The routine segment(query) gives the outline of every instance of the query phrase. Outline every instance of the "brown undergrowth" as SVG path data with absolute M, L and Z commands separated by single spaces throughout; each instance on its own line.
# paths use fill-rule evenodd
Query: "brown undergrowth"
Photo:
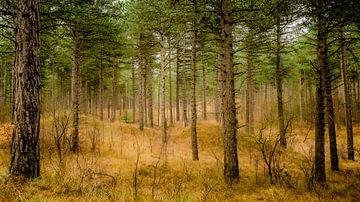
M 81 116 L 80 140 L 81 150 L 75 154 L 69 150 L 70 128 L 66 128 L 66 132 L 61 140 L 61 147 L 62 160 L 60 161 L 54 137 L 55 131 L 52 118 L 42 120 L 41 141 L 41 158 L 42 166 L 41 178 L 28 182 L 17 179 L 10 179 L 8 175 L 8 163 L 11 128 L 9 124 L 0 126 L 0 201 L 320 201 L 356 201 L 360 193 L 360 165 L 358 161 L 352 162 L 342 158 L 339 172 L 326 171 L 328 182 L 324 185 L 311 184 L 310 190 L 313 140 L 313 132 L 305 127 L 294 127 L 289 138 L 289 145 L 287 149 L 280 149 L 281 154 L 277 160 L 281 169 L 279 174 L 281 179 L 273 183 L 270 182 L 266 166 L 256 141 L 259 136 L 251 136 L 246 134 L 240 129 L 238 136 L 238 146 L 240 173 L 240 184 L 230 187 L 225 185 L 222 178 L 223 145 L 219 125 L 213 121 L 200 122 L 198 126 L 199 150 L 200 161 L 194 162 L 191 157 L 191 134 L 189 128 L 184 128 L 179 124 L 175 123 L 169 130 L 169 143 L 165 147 L 161 143 L 161 136 L 159 130 L 147 128 L 141 132 L 137 125 L 117 122 L 113 123 L 100 121 L 94 118 Z M 338 131 L 339 157 L 343 155 L 341 145 L 346 142 L 345 132 L 343 128 Z M 354 128 L 355 147 L 359 152 L 359 128 Z M 269 134 L 270 127 L 263 134 Z M 360 158 L 358 151 L 356 159 Z

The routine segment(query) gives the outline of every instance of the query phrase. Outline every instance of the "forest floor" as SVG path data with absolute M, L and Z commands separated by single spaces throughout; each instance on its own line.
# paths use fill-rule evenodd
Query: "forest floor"
M 261 140 L 259 128 L 255 135 L 250 136 L 240 130 L 238 136 L 238 143 L 240 175 L 239 183 L 230 187 L 223 182 L 222 160 L 223 156 L 223 146 L 218 124 L 213 121 L 203 121 L 198 124 L 199 162 L 192 161 L 191 150 L 191 135 L 189 127 L 185 128 L 180 124 L 175 124 L 169 128 L 169 142 L 166 148 L 162 147 L 160 130 L 147 128 L 143 131 L 139 130 L 137 125 L 116 122 L 112 123 L 105 121 L 100 123 L 97 119 L 81 116 L 80 141 L 81 149 L 79 153 L 73 154 L 69 149 L 69 130 L 63 137 L 59 131 L 63 125 L 66 128 L 67 119 L 59 119 L 55 122 L 50 118 L 41 122 L 41 178 L 27 182 L 8 178 L 8 168 L 11 130 L 11 125 L 7 124 L 0 125 L 0 201 L 307 201 L 359 201 L 360 191 L 360 127 L 354 127 L 356 156 L 356 162 L 346 160 L 346 135 L 344 127 L 338 130 L 338 147 L 341 172 L 330 171 L 328 141 L 326 146 L 327 183 L 323 185 L 313 184 L 313 159 L 314 131 L 308 127 L 292 126 L 288 134 L 288 149 L 276 149 L 274 160 L 274 178 L 271 184 L 260 148 L 264 144 L 264 153 L 268 157 L 276 141 L 276 127 L 263 127 Z M 55 143 L 57 138 L 61 144 L 61 159 Z M 54 129 L 56 124 L 58 128 L 58 132 Z

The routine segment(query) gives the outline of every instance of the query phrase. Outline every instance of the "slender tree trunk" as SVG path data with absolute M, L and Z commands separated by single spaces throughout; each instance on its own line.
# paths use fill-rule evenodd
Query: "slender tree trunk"
M 75 25 L 73 36 L 74 46 L 73 59 L 71 87 L 71 93 L 73 121 L 72 128 L 73 126 L 72 135 L 72 151 L 77 152 L 79 148 L 79 142 L 78 138 L 79 130 L 79 79 L 80 47 L 80 37 L 78 31 L 79 27 L 78 26 L 80 25 Z
M 117 101 L 116 103 L 117 97 L 117 90 L 116 92 L 117 86 L 117 70 L 115 65 L 114 63 L 116 62 L 113 62 L 112 69 L 112 77 L 111 100 L 111 114 L 110 121 L 113 122 L 116 120 L 116 111 Z
M 84 90 L 83 97 L 84 113 L 87 117 L 88 114 L 89 106 L 88 102 L 89 104 L 89 95 L 88 97 L 89 93 L 88 91 L 89 89 L 89 83 L 87 78 L 86 77 L 83 81 L 84 85 L 83 84 L 84 88 L 83 88 Z
M 279 123 L 280 141 L 280 145 L 285 148 L 286 148 L 287 145 L 286 140 L 286 134 L 284 122 L 283 98 L 282 79 L 281 57 L 281 51 L 282 47 L 281 40 L 281 33 L 282 31 L 280 25 L 280 15 L 276 13 L 276 77 L 277 97 L 278 118 Z
M 352 116 L 351 96 L 347 74 L 346 50 L 345 45 L 345 38 L 343 30 L 341 30 L 340 37 L 340 63 L 342 74 L 344 86 L 345 100 L 345 110 L 346 114 L 345 118 L 346 122 L 347 139 L 348 159 L 350 160 L 354 160 L 354 154 L 353 137 Z
M 161 62 L 160 77 L 160 88 L 160 105 L 161 121 L 162 141 L 163 144 L 167 144 L 168 139 L 167 134 L 167 130 L 166 111 L 165 105 L 166 99 L 165 93 L 166 71 L 166 48 L 164 36 L 162 34 L 161 39 L 161 47 L 160 58 Z
M 202 55 L 203 53 L 202 58 L 202 64 L 201 62 L 202 66 L 202 91 L 203 97 L 202 95 L 203 101 L 202 99 L 203 103 L 203 119 L 206 120 L 207 120 L 207 93 L 206 76 L 206 69 L 205 65 L 204 54 L 205 50 L 203 48 Z
M 152 70 L 150 65 L 150 61 L 148 61 L 146 67 L 147 74 L 146 72 L 147 78 L 147 93 L 148 115 L 149 125 L 152 129 L 154 125 L 153 116 L 153 97 L 152 93 L 153 89 L 152 84 Z
M 221 57 L 222 55 L 221 64 L 221 68 L 223 76 L 222 113 L 222 127 L 224 147 L 224 174 L 225 182 L 230 185 L 239 181 L 238 155 L 237 154 L 237 137 L 236 139 L 237 127 L 236 110 L 235 103 L 234 80 L 233 53 L 233 49 L 232 46 L 233 42 L 232 31 L 233 30 L 232 23 L 232 11 L 231 0 L 223 0 L 221 6 L 222 12 L 220 20 L 221 30 Z
M 161 81 L 159 78 L 158 85 L 158 94 L 157 98 L 158 96 L 157 102 L 158 100 L 157 107 L 157 121 L 159 128 L 160 126 L 160 102 L 161 94 L 160 96 L 161 86 Z M 160 74 L 159 76 L 161 76 Z
M 318 29 L 317 38 L 317 58 L 318 78 L 316 98 L 316 111 L 315 134 L 315 180 L 318 182 L 326 182 L 325 165 L 325 150 L 324 146 L 325 142 L 325 129 L 324 116 L 325 112 L 324 101 L 324 72 L 326 56 L 326 39 L 327 35 L 326 30 L 326 21 L 324 11 L 325 13 L 325 5 L 324 0 L 318 0 L 318 18 L 317 31 Z
M 308 122 L 313 123 L 314 121 L 314 109 L 316 108 L 312 106 L 315 106 L 314 96 L 313 87 L 311 83 L 309 81 L 307 84 L 308 89 L 307 87 L 309 97 L 308 102 L 309 100 L 308 107 L 309 105 L 308 114 Z
M 7 87 L 6 89 L 7 85 L 7 72 L 6 63 L 5 66 L 2 62 L 3 66 L 2 64 L 3 71 L 2 80 L 1 84 L 2 82 L 2 90 L 1 99 L 2 97 L 1 103 L 3 112 L 5 112 L 6 106 L 6 105 Z
M 336 136 L 335 119 L 334 108 L 332 94 L 332 86 L 331 84 L 332 80 L 332 76 L 331 71 L 329 66 L 327 53 L 328 49 L 326 44 L 325 54 L 324 69 L 325 87 L 325 91 L 326 107 L 327 111 L 328 131 L 329 135 L 330 151 L 331 169 L 337 171 L 339 170 L 339 167 L 337 149 Z
M 247 132 L 250 134 L 254 134 L 254 94 L 253 96 L 254 88 L 253 68 L 253 58 L 252 47 L 250 47 L 248 51 L 247 66 L 248 67 L 247 72 L 247 82 L 246 101 L 246 116 Z
M 180 92 L 179 93 L 181 80 L 180 73 L 180 56 L 179 52 L 180 52 L 179 42 L 177 42 L 176 55 L 176 99 L 176 121 L 180 121 L 180 100 L 179 96 Z
M 222 67 L 221 68 L 222 63 L 221 58 L 222 60 L 221 54 L 221 50 L 219 50 L 217 61 L 216 76 L 215 74 L 216 79 L 214 80 L 216 80 L 215 99 L 215 118 L 217 122 L 221 122 L 222 118 L 221 116 L 222 114 L 221 110 L 222 102 L 222 97 L 221 99 L 222 93 L 222 86 L 221 86 L 223 82 L 222 81 L 221 71 Z M 219 47 L 221 47 L 221 44 L 218 44 Z
M 360 75 L 358 75 L 357 88 L 357 113 L 358 117 L 357 118 L 359 124 L 360 122 Z
M 171 60 L 171 54 L 170 41 L 169 43 L 169 64 L 168 68 L 169 72 L 169 106 L 170 118 L 169 116 L 170 121 L 170 125 L 173 125 L 173 103 L 172 86 L 172 77 Z
M 86 94 L 85 96 L 87 97 L 86 102 L 87 100 L 86 105 L 86 115 L 90 115 L 89 114 L 91 115 L 91 88 L 88 80 L 86 80 Z
M 17 0 L 16 6 L 16 28 L 17 26 L 16 40 L 14 76 L 14 117 L 13 122 L 14 124 L 10 155 L 11 153 L 10 167 L 9 171 L 11 176 L 21 176 L 27 178 L 35 178 L 40 176 L 40 149 L 39 144 L 40 122 L 40 33 L 39 0 Z
M 99 110 L 100 120 L 103 121 L 104 101 L 104 72 L 103 68 L 102 59 L 100 60 L 99 77 Z
M 197 134 L 197 121 L 196 100 L 196 46 L 197 34 L 197 30 L 195 29 L 193 33 L 192 40 L 192 46 L 191 75 L 191 128 L 192 140 L 191 138 L 192 146 L 192 156 L 194 161 L 198 161 L 199 159 L 198 153 Z
M 145 93 L 145 76 L 146 78 L 145 68 L 142 60 L 140 58 L 139 61 L 139 73 L 140 79 L 139 77 L 140 82 L 140 86 L 139 98 L 140 96 L 139 103 L 139 127 L 141 131 L 144 130 L 144 114 L 145 98 L 146 100 Z
M 13 67 L 12 71 L 12 75 L 11 86 L 10 103 L 11 117 L 11 123 L 14 124 L 14 120 L 15 106 L 14 107 L 15 101 L 15 71 Z M 14 57 L 14 66 L 15 68 L 15 63 L 17 59 L 17 54 L 15 54 Z M 16 48 L 16 43 L 15 45 L 15 50 Z
M 182 115 L 183 123 L 184 127 L 187 127 L 188 122 L 187 115 L 187 95 L 186 91 L 187 87 L 186 76 L 186 62 L 185 55 L 183 59 L 182 76 L 182 81 L 181 85 L 182 89 L 182 100 L 183 116 Z
M 299 113 L 300 119 L 300 123 L 302 126 L 304 121 L 303 110 L 303 105 L 304 101 L 303 100 L 304 96 L 303 89 L 303 71 L 301 71 L 299 81 L 299 91 L 300 89 L 299 96 Z
M 0 62 L 0 116 L 3 115 L 3 114 L 5 110 L 5 105 L 3 104 L 3 100 L 5 93 L 4 95 L 3 81 L 7 79 L 5 78 L 4 77 L 4 71 L 5 73 L 4 68 L 5 70 L 3 63 L 4 62 Z
M 132 62 L 132 101 L 131 99 L 132 105 L 132 123 L 135 123 L 136 110 L 135 107 L 135 89 L 136 91 L 135 82 L 135 68 L 134 59 Z

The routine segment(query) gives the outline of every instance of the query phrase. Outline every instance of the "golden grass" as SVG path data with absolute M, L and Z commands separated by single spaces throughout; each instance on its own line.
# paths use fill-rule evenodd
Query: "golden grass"
M 264 170 L 264 164 L 254 139 L 243 132 L 238 133 L 240 176 L 240 183 L 231 187 L 224 184 L 222 176 L 223 143 L 218 124 L 212 121 L 200 122 L 198 126 L 199 152 L 200 162 L 193 162 L 191 156 L 191 133 L 189 127 L 183 128 L 179 123 L 169 128 L 169 142 L 166 149 L 166 155 L 162 154 L 161 134 L 159 130 L 147 128 L 143 131 L 139 130 L 138 126 L 133 124 L 102 122 L 94 118 L 81 116 L 80 139 L 81 151 L 76 154 L 72 154 L 66 141 L 63 146 L 64 160 L 60 165 L 53 139 L 54 132 L 51 118 L 42 120 L 41 145 L 42 152 L 41 159 L 41 178 L 27 182 L 8 178 L 8 160 L 11 125 L 0 125 L 0 201 L 154 201 L 308 201 L 356 201 L 360 195 L 360 166 L 358 161 L 352 162 L 340 158 L 342 172 L 327 171 L 328 182 L 324 188 L 316 186 L 312 192 L 307 191 L 300 165 L 304 160 L 304 155 L 313 146 L 313 134 L 312 130 L 306 137 L 307 128 L 295 128 L 289 140 L 289 148 L 282 151 L 281 164 L 291 176 L 287 183 L 270 184 Z M 345 141 L 345 133 L 343 129 L 338 132 L 339 152 Z M 355 146 L 359 148 L 359 141 L 358 136 L 360 128 L 354 128 Z M 93 134 L 97 135 L 95 151 L 91 151 L 91 138 Z M 136 177 L 136 193 L 134 183 L 134 176 Z M 360 158 L 358 152 L 356 158 Z

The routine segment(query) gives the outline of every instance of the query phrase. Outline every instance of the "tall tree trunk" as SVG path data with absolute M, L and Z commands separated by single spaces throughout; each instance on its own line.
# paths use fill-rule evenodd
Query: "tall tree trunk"
M 39 143 L 40 121 L 40 36 L 39 32 L 40 20 L 39 4 L 38 0 L 17 0 L 16 21 L 17 32 L 16 35 L 16 48 L 15 52 L 16 56 L 14 70 L 14 93 L 15 97 L 14 104 L 14 126 L 11 147 L 11 158 L 9 171 L 11 176 L 21 176 L 27 178 L 35 178 L 40 176 L 40 150 Z
M 158 94 L 157 99 L 158 97 L 157 102 L 158 100 L 157 107 L 157 123 L 160 128 L 160 102 L 161 94 L 160 96 L 161 86 L 161 81 L 159 78 L 158 85 Z M 159 77 L 161 76 L 160 74 Z
M 238 158 L 237 151 L 237 137 L 236 139 L 237 127 L 236 110 L 235 103 L 234 80 L 233 53 L 233 46 L 232 48 L 233 40 L 232 33 L 233 29 L 232 24 L 232 11 L 231 0 L 223 0 L 221 7 L 221 16 L 220 20 L 221 30 L 221 57 L 222 55 L 221 64 L 221 69 L 223 76 L 222 113 L 222 127 L 224 147 L 224 174 L 225 182 L 230 185 L 238 182 L 239 178 Z
M 160 76 L 160 101 L 161 124 L 162 139 L 162 143 L 165 144 L 167 144 L 167 139 L 168 141 L 167 135 L 167 131 L 166 112 L 165 104 L 166 98 L 165 94 L 166 70 L 166 53 L 165 36 L 162 35 L 161 38 L 161 45 L 160 58 L 161 62 Z
M 72 75 L 71 76 L 71 91 L 72 109 L 73 121 L 72 128 L 73 126 L 72 133 L 72 151 L 77 152 L 79 148 L 79 142 L 78 138 L 79 130 L 79 79 L 80 47 L 80 38 L 78 30 L 79 30 L 79 25 L 75 25 L 73 33 L 74 50 L 73 55 Z
M 117 90 L 117 70 L 115 65 L 115 61 L 114 60 L 112 67 L 112 77 L 111 100 L 111 114 L 110 121 L 113 122 L 116 120 L 116 116 L 117 98 L 117 93 L 116 88 Z
M 10 103 L 11 117 L 11 123 L 14 124 L 14 120 L 15 106 L 14 107 L 15 101 L 15 71 L 13 67 L 12 71 L 12 75 L 11 86 Z M 17 54 L 15 54 L 14 57 L 14 66 L 15 68 L 15 63 L 17 59 Z M 16 43 L 15 45 L 15 50 L 16 48 Z
M 87 78 L 85 78 L 83 82 L 84 84 L 84 99 L 83 97 L 84 101 L 83 103 L 84 105 L 84 114 L 87 116 L 89 112 L 89 82 Z
M 317 27 L 318 32 L 317 35 L 317 60 L 318 78 L 316 98 L 316 111 L 315 134 L 315 180 L 318 182 L 326 182 L 325 165 L 325 151 L 324 147 L 325 141 L 325 129 L 324 116 L 325 112 L 324 101 L 324 72 L 326 56 L 326 50 L 327 36 L 326 29 L 325 8 L 325 4 L 324 0 L 319 0 L 317 6 L 318 14 L 317 18 L 318 22 Z
M 331 84 L 332 80 L 332 76 L 331 71 L 329 66 L 327 53 L 328 49 L 326 44 L 325 51 L 324 71 L 325 85 L 325 91 L 326 107 L 327 111 L 328 131 L 329 135 L 330 151 L 331 169 L 337 171 L 339 170 L 339 167 L 337 149 L 336 136 L 335 119 L 334 108 L 332 94 L 332 86 Z
M 152 70 L 150 65 L 150 61 L 151 60 L 147 61 L 146 68 L 147 74 L 146 72 L 147 78 L 147 93 L 148 115 L 149 125 L 152 129 L 154 125 L 153 116 L 153 97 L 152 93 L 153 89 L 152 84 Z
M 221 68 L 222 63 L 221 58 L 222 60 L 221 53 L 221 45 L 219 42 L 218 46 L 220 47 L 218 51 L 219 51 L 217 61 L 217 65 L 215 78 L 216 82 L 215 87 L 216 85 L 215 94 L 215 118 L 217 122 L 221 122 L 222 119 L 221 115 L 222 115 L 221 109 L 222 103 L 221 95 L 222 97 L 222 83 L 223 83 L 222 79 L 223 79 L 221 74 L 222 66 Z
M 187 87 L 186 76 L 186 61 L 185 56 L 183 56 L 183 60 L 182 75 L 182 80 L 181 84 L 182 90 L 182 102 L 183 116 L 182 114 L 183 123 L 184 127 L 187 127 L 188 122 L 187 115 L 187 95 L 186 91 Z
M 345 100 L 345 110 L 346 114 L 345 118 L 346 122 L 347 140 L 348 158 L 350 160 L 354 160 L 354 156 L 353 137 L 352 116 L 352 109 L 351 96 L 347 74 L 347 66 L 346 55 L 345 40 L 345 36 L 343 30 L 341 30 L 340 37 L 340 63 L 342 74 L 344 86 Z
M 131 71 L 132 75 L 131 74 L 132 78 L 132 100 L 131 98 L 132 106 L 132 123 L 135 123 L 136 110 L 135 107 L 135 89 L 136 91 L 135 82 L 135 67 L 134 60 L 133 58 L 132 65 L 132 73 Z
M 181 80 L 180 73 L 180 57 L 179 50 L 180 52 L 179 42 L 177 42 L 176 53 L 176 99 L 175 97 L 176 103 L 176 121 L 180 121 L 180 101 L 179 94 Z
M 357 116 L 358 114 L 357 119 L 359 124 L 360 122 L 360 72 L 358 76 L 357 87 L 357 92 L 356 90 L 357 94 L 357 100 L 356 98 L 357 102 L 356 102 L 357 104 L 357 108 L 356 106 L 357 110 Z
M 196 28 L 193 32 L 192 41 L 192 48 L 191 69 L 191 132 L 192 136 L 191 140 L 192 144 L 192 156 L 194 161 L 198 161 L 199 159 L 198 153 L 197 134 L 197 121 L 196 100 L 196 44 L 197 36 L 197 32 Z
M 100 59 L 99 76 L 99 112 L 100 120 L 103 121 L 104 99 L 104 77 L 102 59 Z
M 300 72 L 299 85 L 299 115 L 300 123 L 302 126 L 304 121 L 303 110 L 303 103 L 304 103 L 303 99 L 304 95 L 303 90 L 303 71 Z
M 286 148 L 287 143 L 286 142 L 286 134 L 284 122 L 283 98 L 282 79 L 281 57 L 281 51 L 282 47 L 281 40 L 281 31 L 282 33 L 280 22 L 280 15 L 276 13 L 276 78 L 277 98 L 278 118 L 279 123 L 280 141 L 280 145 L 285 148 Z
M 170 118 L 169 116 L 170 121 L 170 125 L 173 125 L 173 103 L 172 86 L 172 77 L 171 60 L 171 54 L 170 41 L 169 43 L 169 64 L 168 68 L 169 72 L 169 106 Z
M 2 111 L 5 112 L 6 108 L 6 104 L 7 88 L 7 71 L 6 64 L 2 63 L 3 73 L 2 77 L 2 81 L 1 98 L 2 98 L 1 103 L 2 107 Z
M 205 51 L 203 47 L 202 54 L 202 64 L 201 62 L 202 66 L 202 91 L 203 97 L 202 95 L 203 101 L 202 99 L 203 103 L 203 119 L 206 120 L 207 120 L 207 93 L 206 76 L 206 69 L 204 57 L 204 53 Z
M 247 70 L 247 82 L 246 101 L 246 118 L 247 132 L 250 134 L 254 134 L 254 94 L 253 96 L 254 91 L 254 87 L 253 68 L 253 56 L 252 47 L 249 47 L 248 51 L 247 64 L 248 69 Z
M 140 96 L 139 103 L 139 127 L 141 131 L 144 130 L 144 114 L 145 98 L 145 76 L 146 78 L 145 68 L 142 59 L 139 59 L 139 63 L 138 61 L 139 67 L 139 74 L 140 86 L 139 98 Z

